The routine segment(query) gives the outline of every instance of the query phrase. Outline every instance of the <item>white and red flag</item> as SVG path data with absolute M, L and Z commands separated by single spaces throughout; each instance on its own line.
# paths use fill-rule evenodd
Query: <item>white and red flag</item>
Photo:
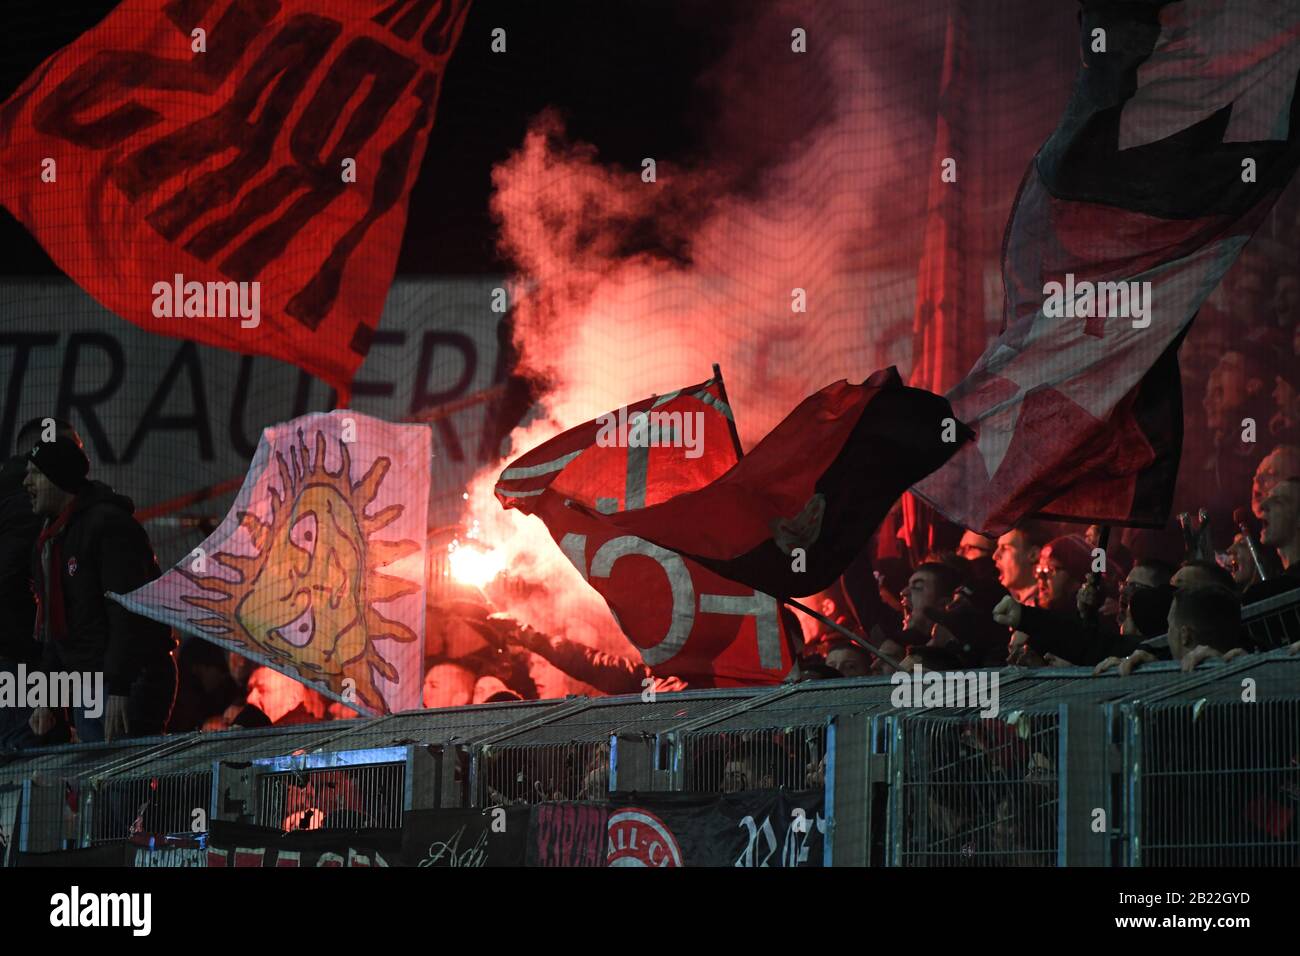
M 604 600 L 652 674 L 679 677 L 693 686 L 730 686 L 778 683 L 787 673 L 802 639 L 792 614 L 783 613 L 776 599 L 750 586 L 729 580 L 670 550 L 612 527 L 603 517 L 656 504 L 708 485 L 739 461 L 739 447 L 720 377 L 633 404 L 571 429 L 519 457 L 504 470 L 494 491 L 503 506 L 540 517 L 563 552 Z
M 860 554 L 890 508 L 909 485 L 943 465 L 970 436 L 969 429 L 954 419 L 949 401 L 924 390 L 905 386 L 894 367 L 875 372 L 860 384 L 838 381 L 807 397 L 730 470 L 701 488 L 643 508 L 606 516 L 603 523 L 688 557 L 722 575 L 785 598 L 812 595 L 832 585 Z
M 1064 118 L 1031 163 L 1011 215 L 1003 256 L 1004 330 L 950 395 L 956 416 L 976 430 L 976 440 L 912 490 L 963 527 L 997 534 L 1029 513 L 1119 524 L 1162 526 L 1168 518 L 1181 447 L 1182 413 L 1177 348 L 1197 312 L 1275 202 L 1300 162 L 1296 85 L 1300 69 L 1300 0 L 1082 0 L 1081 71 Z

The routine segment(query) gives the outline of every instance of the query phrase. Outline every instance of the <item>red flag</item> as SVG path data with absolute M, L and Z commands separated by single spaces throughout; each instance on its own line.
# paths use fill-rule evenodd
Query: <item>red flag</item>
M 441 81 L 467 12 L 468 0 L 395 0 L 387 5 L 301 0 L 125 0 L 103 21 L 43 64 L 0 110 L 0 200 L 35 236 L 58 266 L 109 310 L 149 331 L 291 362 L 332 384 L 345 405 L 353 377 L 369 349 L 393 274 L 405 225 L 407 196 L 420 167 Z
M 808 397 L 733 468 L 706 487 L 639 510 L 602 517 L 606 524 L 687 556 L 726 577 L 780 596 L 807 596 L 827 588 L 859 554 L 889 509 L 908 486 L 941 465 L 969 438 L 969 429 L 953 418 L 950 404 L 938 395 L 905 386 L 893 367 L 877 372 L 859 386 L 841 380 Z
M 1300 11 L 1293 0 L 1085 2 L 1081 22 L 1082 73 L 1060 125 L 1035 158 L 1022 184 L 1007 232 L 1002 268 L 1006 295 L 1003 332 L 949 396 L 958 415 L 976 429 L 978 439 L 914 491 L 962 526 L 997 535 L 1028 513 L 1121 524 L 1163 526 L 1170 510 L 1181 447 L 1182 419 L 1177 347 L 1200 306 L 1239 253 L 1300 164 L 1300 97 L 1296 97 L 1300 50 Z
M 603 517 L 628 508 L 641 508 L 702 487 L 727 471 L 738 461 L 738 445 L 720 377 L 667 395 L 647 399 L 567 431 L 515 460 L 502 474 L 495 492 L 504 506 L 540 516 L 563 551 L 608 603 L 620 626 L 655 675 L 680 677 L 694 686 L 736 686 L 779 682 L 791 667 L 791 639 L 803 640 L 786 624 L 775 598 L 723 577 L 680 555 L 610 526 Z

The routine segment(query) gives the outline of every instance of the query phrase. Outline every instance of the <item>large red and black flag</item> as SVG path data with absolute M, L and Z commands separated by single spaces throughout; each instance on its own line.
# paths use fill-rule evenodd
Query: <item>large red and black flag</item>
M 654 505 L 705 486 L 732 468 L 739 459 L 739 446 L 720 376 L 706 382 L 642 401 L 570 429 L 514 460 L 501 474 L 495 493 L 503 506 L 540 517 L 567 558 L 605 600 L 621 628 L 654 674 L 681 678 L 696 687 L 779 683 L 793 663 L 792 650 L 803 642 L 797 628 L 770 594 L 722 576 L 668 549 L 614 527 L 607 519 L 621 511 Z
M 913 490 L 949 517 L 967 528 L 998 534 L 1029 513 L 1130 525 L 1163 525 L 1169 515 L 1181 446 L 1182 414 L 1177 347 L 1198 310 L 1266 215 L 1300 163 L 1296 86 L 1300 65 L 1300 0 L 1082 0 L 1081 69 L 1064 118 L 1029 166 L 1008 225 L 1003 254 L 1004 330 L 950 395 L 957 415 L 976 430 L 977 440 Z
M 805 399 L 729 471 L 704 487 L 637 510 L 604 516 L 606 524 L 690 558 L 727 578 L 784 598 L 813 595 L 831 585 L 859 554 L 888 511 L 909 486 L 942 465 L 970 436 L 970 430 L 954 419 L 950 403 L 940 396 L 904 385 L 892 366 L 855 386 L 842 379 Z
M 48 59 L 0 109 L 0 202 L 27 227 L 58 266 L 105 307 L 149 331 L 294 363 L 334 386 L 346 404 L 352 379 L 369 349 L 394 272 L 405 224 L 408 195 L 421 164 L 442 80 L 465 19 L 470 0 L 125 0 L 98 25 Z M 246 308 L 231 316 L 237 284 Z

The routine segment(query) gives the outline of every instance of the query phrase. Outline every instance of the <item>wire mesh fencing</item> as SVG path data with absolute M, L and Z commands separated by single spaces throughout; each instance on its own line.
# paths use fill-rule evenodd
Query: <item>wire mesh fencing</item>
M 1128 780 L 1128 830 L 1129 866 L 1300 866 L 1300 699 L 1249 702 L 1175 701 L 1130 709 L 1129 756 L 1137 771 Z
M 1057 713 L 1018 713 L 1013 721 L 925 714 L 900 718 L 896 723 L 894 787 L 891 808 L 894 864 L 905 866 L 1051 866 L 1057 863 L 1060 743 Z
M 1061 669 L 1005 677 L 1000 715 L 981 718 L 972 708 L 890 708 L 888 680 L 825 682 L 824 688 L 750 690 L 745 696 L 689 692 L 644 703 L 638 697 L 562 701 L 521 711 L 518 704 L 404 714 L 378 722 L 194 735 L 13 753 L 0 766 L 0 810 L 22 790 L 16 823 L 21 851 L 37 853 L 194 832 L 213 819 L 267 826 L 280 831 L 402 827 L 407 809 L 608 800 L 613 791 L 671 791 L 708 794 L 821 788 L 835 860 L 893 866 L 1018 866 L 1072 864 L 1127 866 L 1295 866 L 1300 860 L 1300 658 L 1281 651 L 1184 672 L 1172 665 L 1155 665 L 1123 680 Z
M 801 790 L 822 786 L 825 782 L 827 754 L 827 727 L 819 725 L 727 731 L 684 732 L 679 737 L 679 765 L 682 791 L 700 793 L 713 792 L 728 793 L 758 789 L 778 789 Z
M 1243 610 L 1242 619 L 1243 626 L 1253 646 L 1261 650 L 1273 650 L 1300 641 L 1300 605 L 1294 593 L 1286 593 L 1245 606 Z
M 89 845 L 126 841 L 138 834 L 174 834 L 206 831 L 212 811 L 212 772 L 202 771 L 151 775 L 146 777 L 108 778 L 89 790 L 90 826 Z
M 608 800 L 610 777 L 610 746 L 607 740 L 550 744 L 486 745 L 478 749 L 473 758 L 474 788 L 477 806 L 497 806 L 573 800 Z
M 405 764 L 379 764 L 350 767 L 261 774 L 258 782 L 257 823 L 282 830 L 401 829 L 405 804 Z

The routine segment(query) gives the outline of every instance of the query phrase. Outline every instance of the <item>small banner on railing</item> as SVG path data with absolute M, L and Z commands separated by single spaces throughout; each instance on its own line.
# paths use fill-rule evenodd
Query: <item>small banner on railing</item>
M 503 867 L 524 865 L 530 827 L 531 808 L 526 806 L 498 807 L 482 809 L 450 809 L 411 811 L 406 814 L 403 828 L 401 861 L 403 866 L 424 867 Z
M 622 866 L 671 867 L 696 866 L 775 867 L 822 866 L 827 827 L 823 790 L 803 791 L 749 791 L 726 795 L 665 793 L 617 795 L 608 803 L 551 803 L 536 806 L 528 846 L 528 866 L 545 867 Z
M 297 831 L 287 834 L 272 828 L 218 821 L 213 822 L 206 849 L 206 863 L 206 867 L 261 867 L 290 868 L 317 867 L 386 867 L 397 864 L 400 852 L 400 838 L 395 832 L 375 830 Z M 169 865 L 156 862 L 142 863 L 137 860 L 136 865 Z M 193 865 L 178 861 L 170 865 Z

